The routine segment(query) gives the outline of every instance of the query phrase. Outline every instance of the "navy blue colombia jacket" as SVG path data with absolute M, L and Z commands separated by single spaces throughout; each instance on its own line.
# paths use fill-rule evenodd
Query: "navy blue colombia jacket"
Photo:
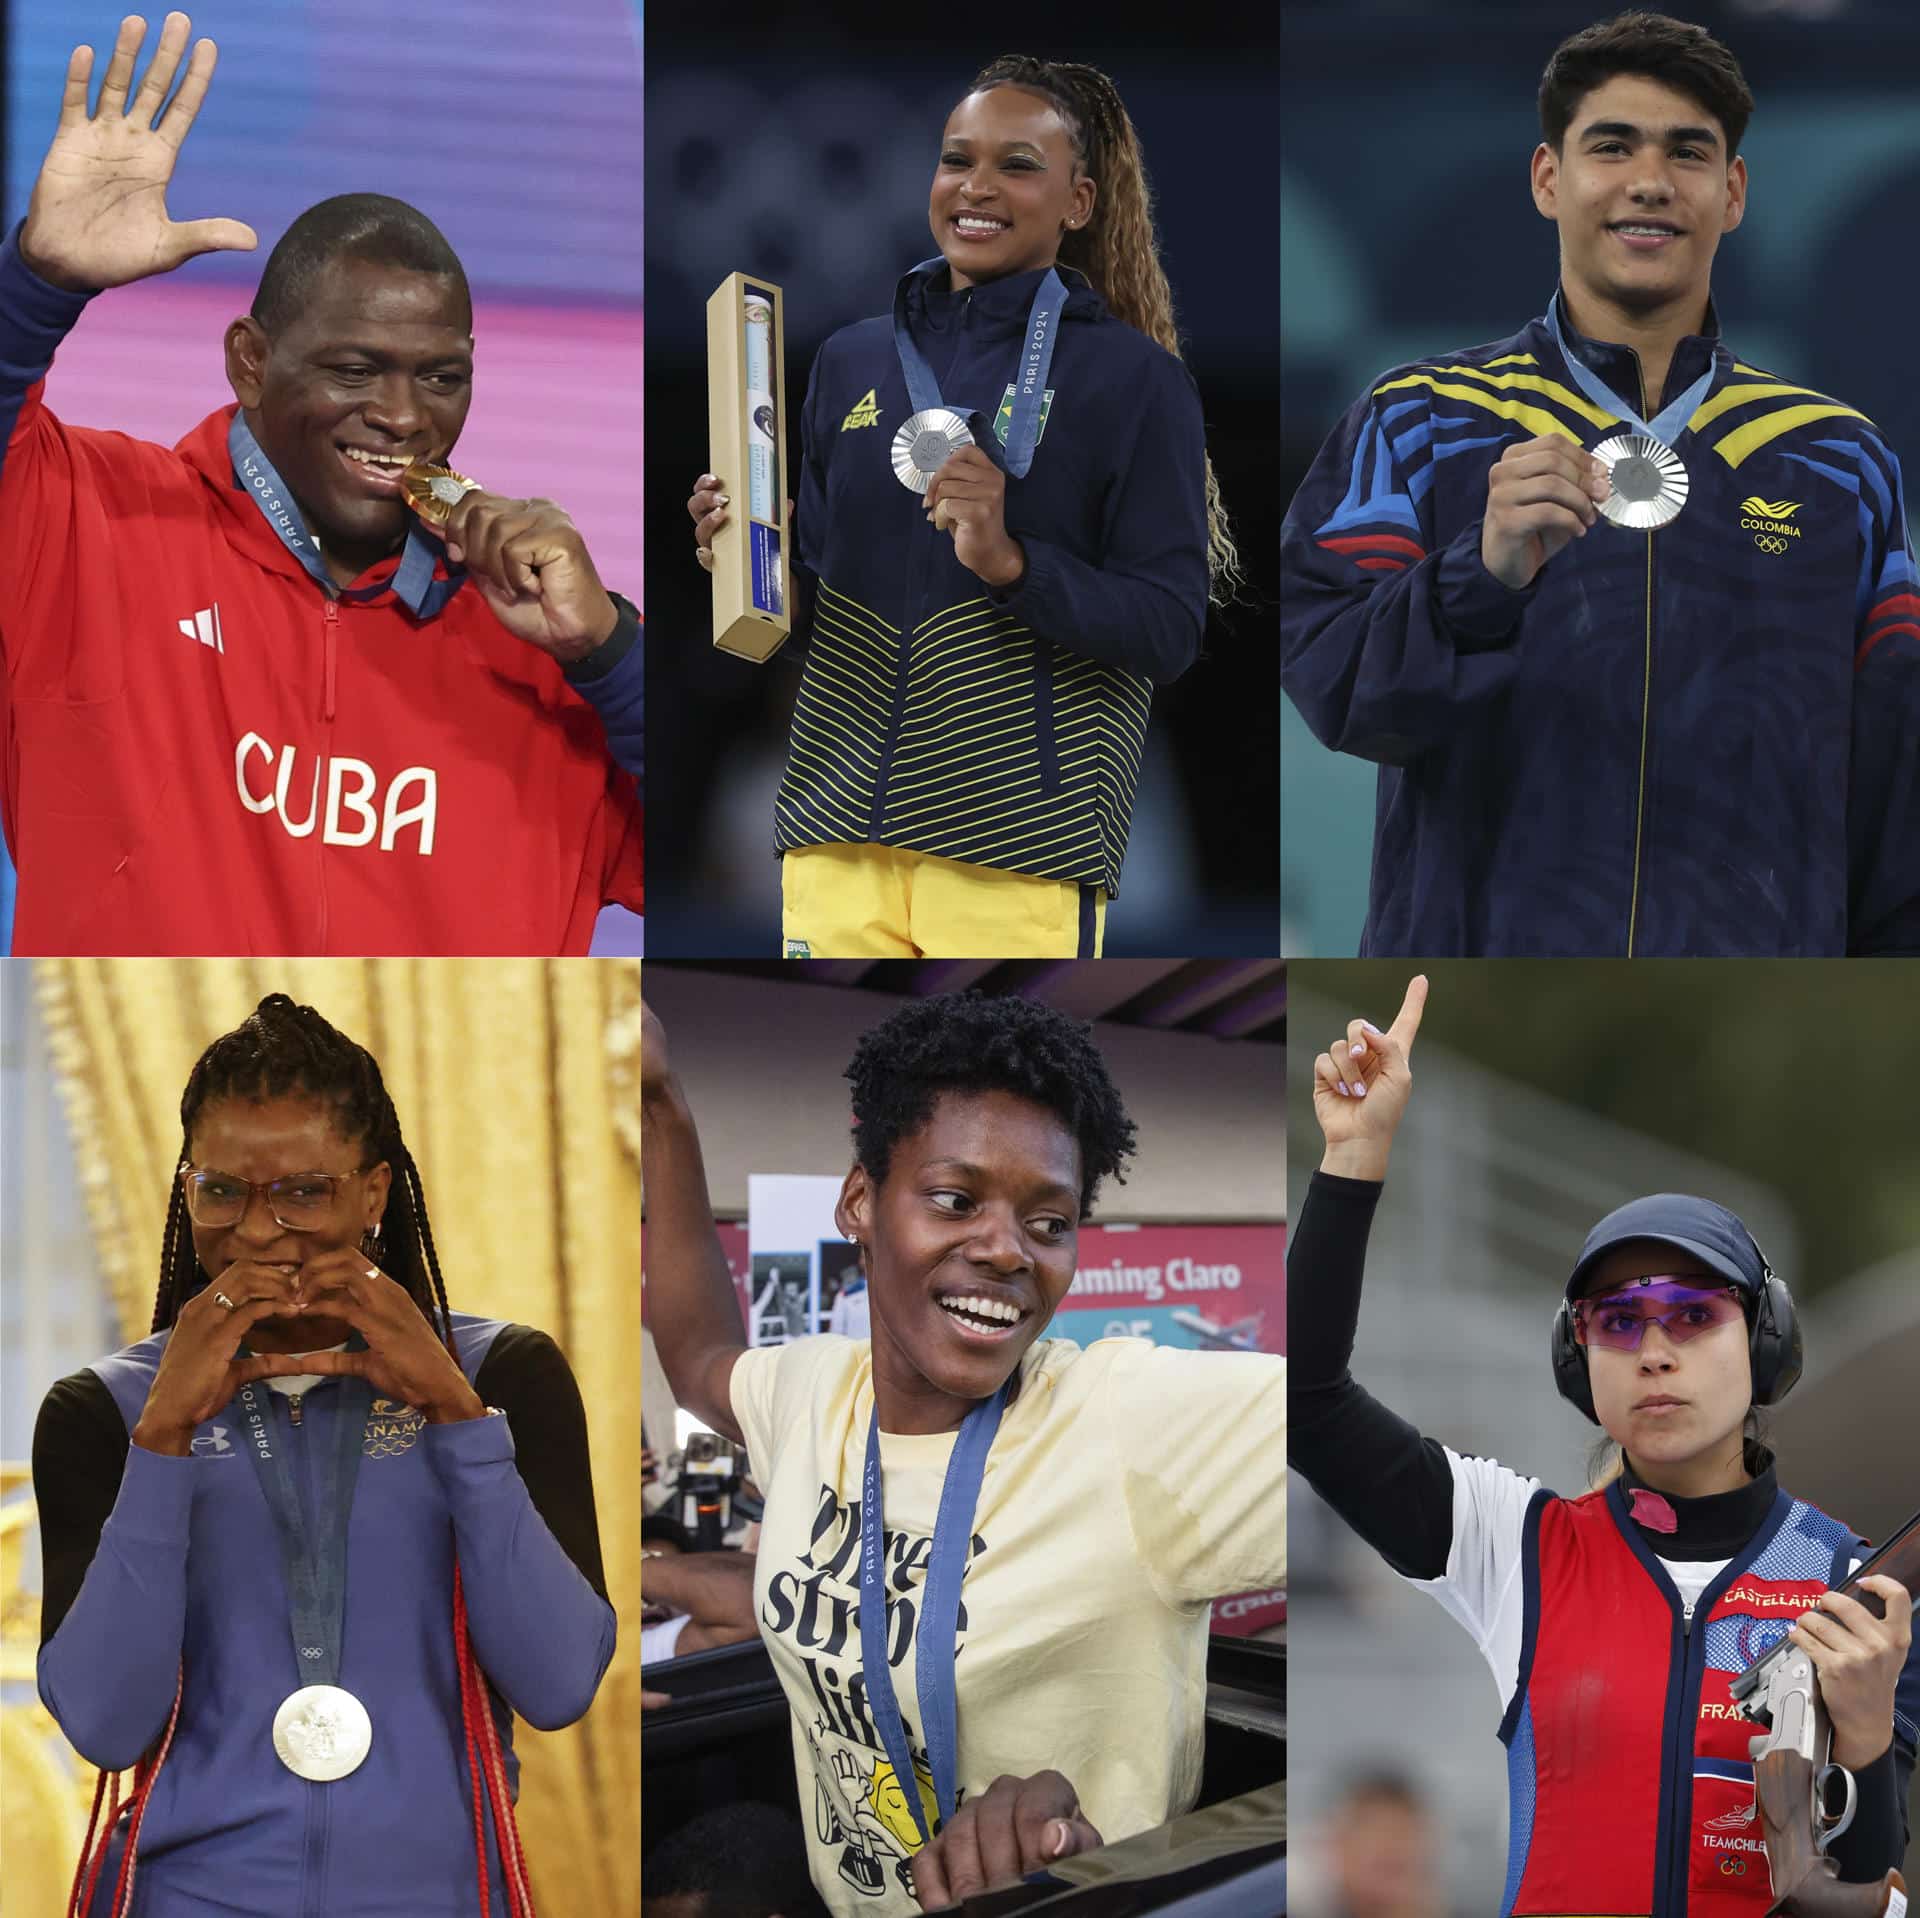
M 1490 467 L 1513 442 L 1558 432 L 1590 450 L 1624 425 L 1589 402 L 1568 374 L 1542 318 L 1511 339 L 1394 369 L 1348 411 L 1293 501 L 1283 528 L 1283 685 L 1324 744 L 1380 763 L 1370 909 L 1361 951 L 1367 955 L 1834 955 L 1920 953 L 1920 603 L 1896 457 L 1869 420 L 1847 406 L 1735 360 L 1709 308 L 1706 333 L 1679 344 L 1662 404 L 1714 363 L 1714 382 L 1676 443 L 1691 489 L 1679 519 L 1649 534 L 1599 521 L 1514 594 L 1485 571 L 1479 552 Z M 1559 309 L 1570 347 L 1618 394 L 1640 391 L 1636 354 L 1577 336 Z
M 1028 475 L 1006 480 L 1005 524 L 1027 553 L 1027 573 L 998 593 L 958 562 L 951 536 L 925 520 L 923 498 L 899 484 L 890 462 L 893 436 L 912 411 L 887 315 L 855 323 L 828 338 L 814 362 L 802 427 L 804 453 L 795 527 L 800 565 L 815 583 L 806 658 L 776 810 L 776 847 L 869 841 L 1117 891 L 1152 691 L 1190 666 L 1200 645 L 1208 594 L 1203 427 L 1196 387 L 1182 362 L 1111 313 L 1081 277 L 1061 269 L 1070 289 L 1052 361 L 1042 435 Z M 1043 269 L 953 292 L 940 274 L 913 283 L 908 320 L 949 405 L 994 420 L 1002 444 L 1029 306 Z

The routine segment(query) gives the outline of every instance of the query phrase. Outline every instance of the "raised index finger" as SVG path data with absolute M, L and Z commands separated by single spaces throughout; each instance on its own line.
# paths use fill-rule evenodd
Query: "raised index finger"
M 1429 981 L 1425 975 L 1416 975 L 1410 982 L 1401 1008 L 1394 1021 L 1388 1036 L 1398 1041 L 1404 1053 L 1409 1051 L 1422 1021 L 1429 988 Z

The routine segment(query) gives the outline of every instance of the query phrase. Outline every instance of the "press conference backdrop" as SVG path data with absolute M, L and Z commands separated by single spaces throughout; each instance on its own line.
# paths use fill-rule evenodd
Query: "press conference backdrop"
M 1530 200 L 1528 161 L 1540 137 L 1534 97 L 1547 59 L 1561 39 L 1615 10 L 1596 1 L 1438 9 L 1356 0 L 1334 5 L 1291 2 L 1283 11 L 1281 114 L 1282 503 L 1289 501 L 1337 419 L 1383 370 L 1419 357 L 1505 337 L 1544 311 L 1557 279 L 1557 234 Z M 1744 146 L 1751 182 L 1744 225 L 1720 242 L 1713 291 L 1722 325 L 1740 356 L 1858 408 L 1882 428 L 1904 466 L 1910 518 L 1920 479 L 1920 383 L 1914 376 L 1912 317 L 1920 300 L 1920 94 L 1920 9 L 1847 0 L 1758 0 L 1743 6 L 1673 7 L 1716 32 L 1738 56 L 1758 104 Z M 1373 764 L 1324 750 L 1289 702 L 1282 712 L 1283 951 L 1338 956 L 1356 951 L 1366 905 L 1375 780 Z
M 219 68 L 168 195 L 174 218 L 238 217 L 260 234 L 258 253 L 215 255 L 99 299 L 62 349 L 47 383 L 50 405 L 71 424 L 117 429 L 171 445 L 230 397 L 220 349 L 225 323 L 247 308 L 269 249 L 300 211 L 339 192 L 381 191 L 414 203 L 441 227 L 464 262 L 475 295 L 476 389 L 457 464 L 497 491 L 558 500 L 580 525 L 605 582 L 641 602 L 642 112 L 637 0 L 545 0 L 534 33 L 514 0 L 422 0 L 403 8 L 368 0 L 203 0 L 189 9 L 194 31 L 219 43 Z M 10 0 L 0 223 L 19 221 L 57 120 L 63 71 L 76 42 L 96 47 L 95 92 L 123 10 L 99 0 Z M 637 950 L 637 920 L 609 908 L 596 949 Z M 156 607 L 155 644 L 173 629 L 167 607 Z M 10 944 L 12 871 L 7 867 L 4 927 Z M 148 7 L 150 54 L 164 7 Z
M 1184 41 L 1129 36 L 1119 18 L 1028 8 L 995 23 L 918 9 L 801 5 L 747 9 L 741 30 L 717 35 L 701 15 L 649 23 L 649 513 L 657 564 L 649 610 L 649 889 L 654 953 L 763 955 L 778 951 L 779 869 L 772 852 L 772 810 L 800 662 L 786 653 L 758 667 L 713 652 L 708 579 L 695 566 L 686 498 L 708 459 L 704 315 L 706 298 L 733 269 L 762 272 L 785 290 L 788 460 L 798 462 L 800 403 L 817 346 L 840 325 L 887 310 L 898 275 L 935 252 L 926 207 L 944 119 L 980 66 L 1008 51 L 1090 62 L 1110 72 L 1142 135 L 1186 356 L 1204 401 L 1209 447 L 1236 531 L 1253 602 L 1209 623 L 1205 657 L 1174 687 L 1158 689 L 1121 892 L 1107 920 L 1107 953 L 1272 953 L 1277 930 L 1277 671 L 1274 616 L 1279 501 L 1273 480 L 1275 179 L 1270 146 L 1277 36 L 1270 11 L 1188 10 Z

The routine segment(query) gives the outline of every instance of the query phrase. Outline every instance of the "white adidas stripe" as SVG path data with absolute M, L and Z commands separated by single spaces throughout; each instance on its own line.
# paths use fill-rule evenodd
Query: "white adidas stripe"
M 202 609 L 190 618 L 181 619 L 177 623 L 181 634 L 224 654 L 224 640 L 218 604 Z

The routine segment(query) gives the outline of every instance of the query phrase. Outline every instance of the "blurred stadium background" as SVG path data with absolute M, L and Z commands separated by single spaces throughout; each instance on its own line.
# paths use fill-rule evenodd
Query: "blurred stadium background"
M 1544 311 L 1556 278 L 1556 232 L 1532 207 L 1526 169 L 1539 135 L 1534 96 L 1548 57 L 1562 38 L 1620 9 L 1596 0 L 1425 6 L 1406 0 L 1290 0 L 1282 10 L 1281 165 L 1282 512 L 1338 418 L 1387 367 L 1507 335 Z M 1723 326 L 1743 358 L 1843 399 L 1880 424 L 1905 467 L 1911 515 L 1920 464 L 1920 388 L 1912 374 L 1912 314 L 1920 297 L 1920 260 L 1910 240 L 1920 202 L 1920 111 L 1912 78 L 1920 57 L 1920 10 L 1901 0 L 1747 0 L 1667 9 L 1720 35 L 1738 56 L 1758 105 L 1744 146 L 1751 181 L 1746 220 L 1717 253 L 1713 291 Z M 1282 702 L 1283 952 L 1337 956 L 1356 952 L 1365 911 L 1374 811 L 1374 766 L 1321 748 L 1290 703 Z
M 169 203 L 175 219 L 220 215 L 246 220 L 260 234 L 260 252 L 204 257 L 165 277 L 117 290 L 88 310 L 48 377 L 49 404 L 67 421 L 172 444 L 230 398 L 220 350 L 225 323 L 247 308 L 270 247 L 300 210 L 337 192 L 382 191 L 416 204 L 443 229 L 465 264 L 475 298 L 476 395 L 457 463 L 497 491 L 558 499 L 580 525 L 606 583 L 641 604 L 642 127 L 639 0 L 546 0 L 533 33 L 513 0 L 426 0 L 402 9 L 364 0 L 203 0 L 187 7 L 195 32 L 219 43 L 219 72 L 177 169 Z M 96 0 L 12 0 L 5 12 L 0 230 L 21 219 L 58 115 L 62 76 L 73 45 L 96 47 L 95 91 L 122 12 Z M 610 907 L 603 915 L 595 951 L 638 951 L 639 927 L 631 915 Z M 13 870 L 0 858 L 0 951 L 10 945 Z M 165 6 L 147 7 L 150 53 Z
M 1157 690 L 1122 891 L 1106 927 L 1109 955 L 1273 953 L 1276 933 L 1278 695 L 1273 623 L 1279 509 L 1272 477 L 1275 179 L 1271 149 L 1275 46 L 1271 14 L 1210 9 L 1178 40 L 1156 13 L 1131 30 L 1120 15 L 1020 10 L 1001 23 L 896 8 L 800 4 L 725 10 L 723 36 L 707 15 L 655 16 L 649 27 L 649 523 L 663 564 L 650 597 L 649 886 L 654 954 L 770 954 L 777 950 L 780 888 L 770 823 L 799 663 L 785 653 L 759 668 L 712 650 L 709 585 L 693 561 L 685 500 L 708 459 L 704 302 L 729 271 L 750 267 L 782 285 L 786 299 L 789 460 L 798 460 L 798 411 L 817 346 L 842 324 L 887 309 L 898 275 L 934 252 L 925 207 L 940 127 L 971 76 L 993 56 L 1018 50 L 1099 64 L 1112 75 L 1143 138 L 1185 350 L 1205 403 L 1209 444 L 1248 574 L 1250 603 L 1210 622 L 1202 660 L 1175 686 Z
M 1920 1506 L 1912 1436 L 1899 1425 L 1920 1371 L 1920 1186 L 1915 1183 L 1912 1089 L 1920 1068 L 1909 968 L 1759 961 L 1716 965 L 1506 961 L 1438 964 L 1414 1061 L 1415 1089 L 1373 1233 L 1353 1373 L 1378 1398 L 1460 1453 L 1494 1457 L 1570 1496 L 1583 1491 L 1595 1430 L 1555 1394 L 1547 1359 L 1549 1322 L 1584 1234 L 1611 1207 L 1648 1190 L 1697 1190 L 1739 1212 L 1795 1295 L 1807 1340 L 1804 1378 L 1771 1419 L 1783 1484 L 1879 1539 Z M 1409 1773 L 1437 1815 L 1433 1913 L 1498 1910 L 1504 1884 L 1506 1762 L 1494 1733 L 1504 1702 L 1463 1631 L 1430 1598 L 1401 1581 L 1297 1478 L 1290 1494 L 1290 1721 L 1302 1918 L 1316 1913 L 1312 1871 L 1332 1799 L 1346 1775 L 1384 1764 Z M 1412 970 L 1401 962 L 1298 962 L 1290 967 L 1289 1219 L 1294 1221 L 1321 1148 L 1310 1092 L 1313 1060 L 1355 1015 L 1390 1024 Z

